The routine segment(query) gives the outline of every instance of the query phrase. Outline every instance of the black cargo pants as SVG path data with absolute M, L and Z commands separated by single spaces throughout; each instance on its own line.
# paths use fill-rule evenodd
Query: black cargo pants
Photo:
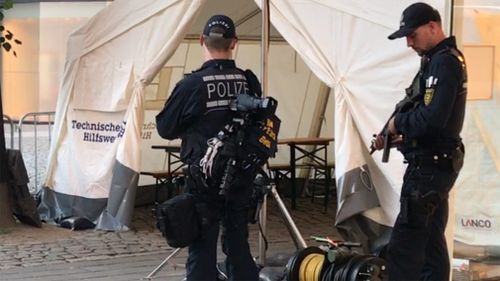
M 409 164 L 405 173 L 401 195 L 401 209 L 394 226 L 387 253 L 388 272 L 389 280 L 400 281 L 423 280 L 449 280 L 450 266 L 448 251 L 444 232 L 448 219 L 448 193 L 454 184 L 463 161 L 463 154 L 453 159 L 443 159 L 436 162 L 431 155 L 409 159 Z
M 257 267 L 251 254 L 248 242 L 248 217 L 252 185 L 236 187 L 232 187 L 224 196 L 218 194 L 218 187 L 207 186 L 197 174 L 200 170 L 195 166 L 190 166 L 190 170 L 187 174 L 186 181 L 188 192 L 193 193 L 196 199 L 197 210 L 201 218 L 201 237 L 189 247 L 189 255 L 186 263 L 187 281 L 213 281 L 217 280 L 216 264 L 217 260 L 217 243 L 221 224 L 222 226 L 222 249 L 226 257 L 225 265 L 230 280 L 242 280 L 255 281 L 259 280 Z

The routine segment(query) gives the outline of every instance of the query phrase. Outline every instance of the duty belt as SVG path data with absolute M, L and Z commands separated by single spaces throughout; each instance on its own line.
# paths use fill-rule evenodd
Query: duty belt
M 448 164 L 450 163 L 452 158 L 450 154 L 448 153 L 434 153 L 432 154 L 415 154 L 405 155 L 406 163 L 414 164 L 419 166 Z

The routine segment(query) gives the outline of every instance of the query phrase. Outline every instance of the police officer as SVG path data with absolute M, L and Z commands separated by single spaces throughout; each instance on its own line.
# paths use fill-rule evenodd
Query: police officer
M 460 136 L 465 112 L 467 74 L 463 55 L 457 49 L 454 36 L 446 38 L 442 29 L 440 16 L 437 10 L 424 3 L 415 3 L 406 8 L 402 15 L 399 30 L 388 36 L 390 40 L 406 36 L 407 46 L 412 48 L 422 59 L 422 65 L 412 84 L 407 90 L 407 97 L 398 106 L 395 115 L 388 122 L 387 130 L 408 163 L 401 192 L 401 210 L 395 223 L 387 251 L 389 280 L 449 280 L 450 264 L 444 232 L 448 218 L 448 194 L 454 183 L 462 166 L 464 149 Z M 380 150 L 383 146 L 383 134 L 379 134 L 375 139 L 374 147 Z
M 220 221 L 223 227 L 222 238 L 222 248 L 226 256 L 225 268 L 231 280 L 258 280 L 258 271 L 250 252 L 247 222 L 252 180 L 250 175 L 238 174 L 238 186 L 233 186 L 224 196 L 219 194 L 219 183 L 205 179 L 200 170 L 199 163 L 207 149 L 207 140 L 215 136 L 225 125 L 230 123 L 235 112 L 230 110 L 230 105 L 237 95 L 253 92 L 251 94 L 261 95 L 259 82 L 254 75 L 237 68 L 231 55 L 237 43 L 234 23 L 229 17 L 222 15 L 214 15 L 208 21 L 199 40 L 206 60 L 199 70 L 194 71 L 179 82 L 168 99 L 163 110 L 156 117 L 158 132 L 164 138 L 171 139 L 182 138 L 181 159 L 188 164 L 187 179 L 187 190 L 195 196 L 202 226 L 202 233 L 199 239 L 189 246 L 189 256 L 186 264 L 187 280 L 217 280 L 216 262 L 217 244 Z

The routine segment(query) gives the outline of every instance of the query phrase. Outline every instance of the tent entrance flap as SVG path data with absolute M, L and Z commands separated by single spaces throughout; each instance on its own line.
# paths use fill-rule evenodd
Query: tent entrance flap
M 174 53 L 206 0 L 144 0 L 140 1 L 114 1 L 94 16 L 84 25 L 72 33 L 68 39 L 67 57 L 57 105 L 53 134 L 57 138 L 51 143 L 47 176 L 40 210 L 46 220 L 55 220 L 62 216 L 86 216 L 100 228 L 112 230 L 127 230 L 134 204 L 138 176 L 141 164 L 141 134 L 144 118 L 144 102 L 145 88 Z

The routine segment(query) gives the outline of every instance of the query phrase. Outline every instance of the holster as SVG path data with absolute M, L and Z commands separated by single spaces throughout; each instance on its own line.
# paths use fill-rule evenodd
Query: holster
M 190 164 L 192 165 L 188 165 L 188 167 L 183 169 L 183 171 L 186 177 L 186 184 L 187 190 L 189 193 L 196 194 L 206 193 L 207 192 L 209 188 L 206 180 L 199 166 L 194 164 Z
M 402 223 L 407 223 L 411 224 L 415 226 L 427 226 L 431 217 L 434 213 L 442 199 L 442 198 L 439 192 L 433 190 L 423 194 L 419 191 L 415 191 L 408 195 L 401 197 L 401 207 L 399 217 L 399 221 Z
M 452 151 L 451 160 L 452 167 L 454 172 L 458 173 L 461 169 L 463 167 L 465 150 L 463 144 L 460 144 L 460 146 L 456 148 L 456 149 Z

